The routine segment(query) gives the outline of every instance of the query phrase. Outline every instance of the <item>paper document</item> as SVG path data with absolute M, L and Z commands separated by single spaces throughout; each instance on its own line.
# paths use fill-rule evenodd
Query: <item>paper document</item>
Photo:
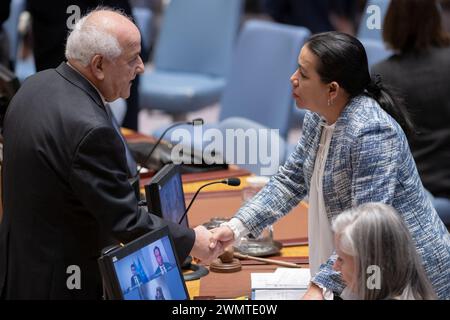
M 290 268 L 277 268 L 274 273 L 274 279 L 279 286 L 286 287 L 308 287 L 311 278 L 310 269 L 305 268 L 300 269 Z
M 252 300 L 296 300 L 301 299 L 307 289 L 311 278 L 309 269 L 279 268 L 273 273 L 251 273 Z
M 271 289 L 262 289 L 258 290 L 254 290 L 252 293 L 252 300 L 300 300 L 306 292 L 306 289 L 281 289 L 277 290 Z

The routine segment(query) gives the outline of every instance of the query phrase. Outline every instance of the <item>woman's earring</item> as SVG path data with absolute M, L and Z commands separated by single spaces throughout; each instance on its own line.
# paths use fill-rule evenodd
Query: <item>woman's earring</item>
M 333 104 L 333 100 L 332 99 L 328 99 L 328 107 L 332 106 Z

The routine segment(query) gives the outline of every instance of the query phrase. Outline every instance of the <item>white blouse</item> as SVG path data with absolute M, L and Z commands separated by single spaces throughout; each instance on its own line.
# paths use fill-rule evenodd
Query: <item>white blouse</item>
M 324 170 L 329 148 L 335 125 L 323 125 L 323 128 L 311 181 L 309 196 L 308 223 L 309 255 L 309 261 L 311 276 L 314 276 L 319 270 L 320 265 L 326 262 L 334 250 L 334 239 L 329 220 L 326 211 L 323 192 L 323 178 Z

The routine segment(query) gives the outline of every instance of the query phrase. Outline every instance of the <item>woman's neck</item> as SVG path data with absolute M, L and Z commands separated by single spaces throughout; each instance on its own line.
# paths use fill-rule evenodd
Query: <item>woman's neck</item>
M 325 108 L 321 114 L 321 116 L 325 118 L 327 125 L 333 125 L 337 120 L 345 108 L 349 101 L 349 98 L 345 98 L 341 97 L 343 98 L 336 98 L 333 102 L 329 107 Z

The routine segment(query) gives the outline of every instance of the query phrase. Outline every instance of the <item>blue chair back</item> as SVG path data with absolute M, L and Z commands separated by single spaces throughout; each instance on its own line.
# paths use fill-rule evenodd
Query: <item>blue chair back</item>
M 367 55 L 369 68 L 370 68 L 375 64 L 387 58 L 391 55 L 392 55 L 392 51 L 388 50 L 385 46 L 383 42 L 377 40 L 371 39 L 359 39 L 365 48 Z
M 357 34 L 357 38 L 372 39 L 382 41 L 382 31 L 383 21 L 389 6 L 391 0 L 368 0 L 365 9 L 363 13 Z M 370 29 L 368 28 L 372 26 L 372 22 L 374 18 L 374 14 L 376 15 L 380 14 L 380 28 Z
M 293 98 L 290 77 L 296 69 L 298 56 L 302 46 L 311 34 L 306 28 L 279 24 L 274 22 L 253 20 L 246 23 L 239 37 L 233 58 L 233 62 L 221 102 L 221 112 L 219 118 L 221 120 L 232 117 L 243 117 L 257 122 L 269 128 L 279 129 L 281 137 L 286 138 L 289 128 L 289 119 L 292 113 Z
M 246 119 L 237 117 L 234 117 L 223 120 L 218 126 L 224 138 L 223 147 L 220 151 L 228 164 L 235 164 L 257 175 L 266 176 L 271 176 L 276 173 L 285 160 L 287 146 L 285 140 L 276 132 L 267 128 L 259 123 Z M 226 133 L 231 129 L 232 135 Z M 226 141 L 231 138 L 234 141 Z M 260 131 L 264 130 L 264 134 Z
M 9 18 L 4 22 L 3 26 L 6 31 L 8 35 L 10 48 L 10 60 L 14 62 L 16 61 L 17 52 L 19 44 L 19 37 L 18 26 L 20 14 L 25 10 L 25 0 L 12 0 L 11 2 Z
M 152 37 L 152 24 L 153 14 L 151 10 L 147 8 L 141 7 L 132 7 L 132 13 L 135 20 L 136 24 L 140 31 L 143 45 L 142 51 L 147 52 L 150 50 L 150 46 Z
M 155 69 L 159 70 L 204 74 L 221 77 L 226 76 L 230 66 L 232 52 L 240 21 L 243 1 L 239 0 L 188 0 L 172 0 L 166 8 L 156 46 L 154 59 Z

